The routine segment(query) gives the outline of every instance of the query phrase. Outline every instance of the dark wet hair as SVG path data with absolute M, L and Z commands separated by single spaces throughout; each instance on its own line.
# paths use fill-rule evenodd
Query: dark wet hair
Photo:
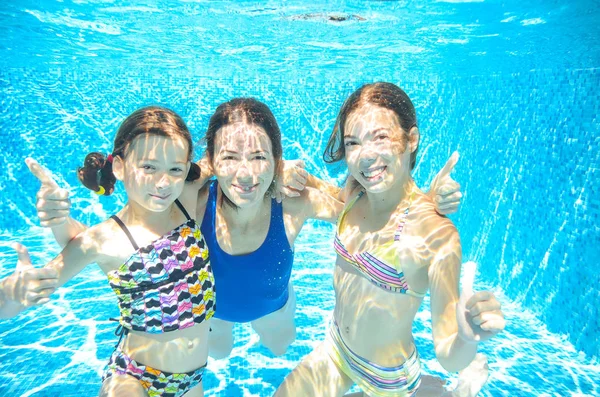
M 411 129 L 417 126 L 417 121 L 415 108 L 407 94 L 397 86 L 391 83 L 383 82 L 377 82 L 370 84 L 366 84 L 361 87 L 350 95 L 346 100 L 339 111 L 333 131 L 328 141 L 323 157 L 324 161 L 328 163 L 333 163 L 341 160 L 345 158 L 345 152 L 344 137 L 347 119 L 351 113 L 360 107 L 369 104 L 391 110 L 396 114 L 406 137 Z M 412 170 L 415 166 L 418 147 L 411 155 L 411 160 L 410 169 Z
M 193 147 L 191 135 L 185 123 L 181 117 L 171 110 L 160 106 L 149 106 L 137 110 L 127 117 L 120 126 L 115 137 L 112 155 L 105 157 L 103 153 L 95 152 L 89 153 L 85 158 L 83 167 L 79 167 L 77 171 L 79 180 L 88 188 L 96 192 L 107 196 L 113 193 L 116 180 L 112 170 L 112 157 L 118 157 L 125 158 L 129 147 L 136 137 L 145 134 L 151 134 L 166 137 L 181 137 L 188 143 L 188 160 L 192 159 Z M 200 167 L 193 162 L 185 181 L 192 181 L 200 178 Z
M 266 133 L 271 143 L 274 158 L 276 166 L 274 182 L 277 175 L 280 171 L 282 155 L 281 131 L 273 114 L 267 105 L 253 98 L 235 98 L 219 105 L 210 119 L 204 140 L 206 144 L 206 153 L 211 164 L 214 158 L 215 144 L 217 132 L 224 127 L 237 123 L 243 123 L 257 126 L 263 129 Z M 275 183 L 272 183 L 267 194 L 271 193 Z M 225 199 L 228 203 L 235 206 L 229 199 Z

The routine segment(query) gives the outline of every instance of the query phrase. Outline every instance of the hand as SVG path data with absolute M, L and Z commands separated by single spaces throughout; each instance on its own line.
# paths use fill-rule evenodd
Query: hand
M 36 196 L 37 198 L 36 206 L 41 227 L 53 227 L 62 225 L 66 222 L 70 212 L 71 203 L 69 199 L 69 194 L 68 190 L 60 188 L 49 172 L 45 170 L 39 165 L 37 161 L 28 157 L 25 161 L 32 174 L 41 182 L 41 186 Z
M 203 156 L 197 163 L 201 170 L 201 174 L 200 179 L 202 184 L 206 183 L 206 181 L 214 176 L 214 172 L 212 168 L 212 166 L 210 162 L 206 156 Z
M 276 182 L 276 188 L 272 195 L 278 202 L 282 201 L 284 197 L 296 197 L 300 196 L 299 190 L 300 192 L 305 188 L 308 178 L 308 172 L 304 169 L 305 165 L 303 160 L 284 160 L 281 175 L 278 175 Z
M 505 321 L 504 316 L 501 310 L 501 305 L 492 292 L 488 291 L 482 291 L 473 293 L 473 283 L 477 266 L 474 262 L 468 262 L 463 264 L 462 290 L 457 309 L 458 334 L 464 341 L 472 343 L 478 343 L 489 339 L 494 336 L 505 328 Z
M 58 286 L 58 273 L 55 269 L 49 268 L 35 268 L 32 264 L 27 249 L 20 244 L 16 243 L 13 247 L 17 252 L 18 256 L 18 260 L 15 272 L 5 279 L 1 285 L 3 289 L 5 300 L 15 302 L 26 308 L 36 305 L 47 303 L 51 294 L 55 291 Z
M 457 212 L 462 194 L 460 191 L 460 186 L 456 181 L 451 178 L 450 174 L 455 166 L 459 158 L 459 154 L 455 151 L 451 156 L 445 165 L 435 177 L 430 187 L 430 190 L 427 194 L 436 205 L 436 211 L 442 215 L 447 215 Z

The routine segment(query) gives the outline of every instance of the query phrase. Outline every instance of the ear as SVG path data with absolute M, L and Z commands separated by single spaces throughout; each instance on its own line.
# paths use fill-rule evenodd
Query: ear
M 418 149 L 419 142 L 420 138 L 419 128 L 415 126 L 410 129 L 409 134 L 409 138 L 410 152 L 413 153 Z
M 284 162 L 283 157 L 277 161 L 276 160 L 274 173 L 276 178 L 283 173 L 284 166 Z
M 124 162 L 121 156 L 114 156 L 113 158 L 112 167 L 112 171 L 116 179 L 120 181 L 123 181 L 124 173 Z

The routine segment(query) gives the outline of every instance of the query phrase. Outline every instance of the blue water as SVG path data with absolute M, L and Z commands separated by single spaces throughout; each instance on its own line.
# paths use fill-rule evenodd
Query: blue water
M 185 118 L 195 139 L 199 140 L 216 105 L 235 96 L 255 96 L 270 105 L 283 130 L 285 158 L 304 158 L 310 171 L 339 183 L 344 178 L 341 168 L 326 167 L 320 158 L 342 100 L 362 83 L 378 80 L 392 81 L 407 90 L 417 108 L 422 138 L 415 178 L 418 184 L 426 187 L 454 149 L 462 155 L 454 175 L 465 195 L 460 211 L 451 217 L 460 231 L 464 258 L 479 263 L 478 288 L 491 288 L 501 297 L 508 323 L 506 331 L 480 348 L 490 359 L 490 378 L 482 396 L 565 396 L 600 395 L 600 312 L 600 277 L 596 267 L 600 252 L 600 192 L 597 183 L 600 171 L 600 44 L 600 4 L 590 1 L 454 1 L 280 2 L 119 2 L 105 1 L 5 2 L 0 5 L 0 171 L 0 278 L 11 272 L 17 259 L 9 244 L 18 240 L 29 247 L 36 264 L 42 265 L 59 252 L 48 232 L 36 226 L 34 203 L 38 185 L 22 161 L 30 155 L 54 171 L 60 183 L 71 188 L 75 217 L 89 224 L 103 220 L 125 202 L 122 194 L 100 199 L 79 185 L 73 172 L 89 150 L 108 150 L 119 122 L 134 109 L 154 103 L 170 106 Z M 0 324 L 0 395 L 75 396 L 98 393 L 102 369 L 116 341 L 109 318 L 117 314 L 114 299 L 99 268 L 91 266 L 55 294 L 52 303 Z M 316 222 L 305 225 L 297 243 L 293 279 L 298 295 L 298 339 L 283 358 L 275 358 L 257 343 L 259 338 L 245 325 L 235 328 L 237 342 L 230 360 L 210 361 L 204 385 L 208 396 L 270 396 L 286 374 L 322 339 L 333 306 L 332 273 L 334 260 L 331 226 Z M 434 361 L 427 298 L 415 325 L 416 341 L 427 371 L 455 381 Z

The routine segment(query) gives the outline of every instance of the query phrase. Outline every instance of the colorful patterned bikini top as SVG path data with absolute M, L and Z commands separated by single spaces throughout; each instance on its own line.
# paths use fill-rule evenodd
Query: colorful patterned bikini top
M 136 251 L 118 269 L 108 272 L 109 284 L 117 295 L 120 314 L 119 322 L 125 329 L 146 332 L 155 334 L 184 329 L 207 320 L 213 316 L 215 309 L 215 301 L 214 278 L 209 260 L 208 250 L 198 224 L 191 217 L 177 199 L 176 203 L 188 220 L 170 232 L 160 237 L 147 246 L 139 248 L 128 229 L 115 214 L 111 218 L 116 221 L 128 237 Z
M 352 265 L 374 284 L 388 291 L 406 294 L 420 298 L 424 297 L 426 293 L 422 293 L 411 290 L 407 283 L 397 256 L 398 248 L 397 246 L 408 215 L 410 204 L 401 216 L 401 219 L 394 236 L 394 240 L 377 248 L 372 252 L 364 252 L 352 254 L 347 250 L 339 237 L 342 224 L 345 216 L 358 199 L 364 195 L 364 191 L 361 191 L 357 196 L 341 213 L 337 223 L 336 234 L 334 242 L 334 248 L 339 255 Z

